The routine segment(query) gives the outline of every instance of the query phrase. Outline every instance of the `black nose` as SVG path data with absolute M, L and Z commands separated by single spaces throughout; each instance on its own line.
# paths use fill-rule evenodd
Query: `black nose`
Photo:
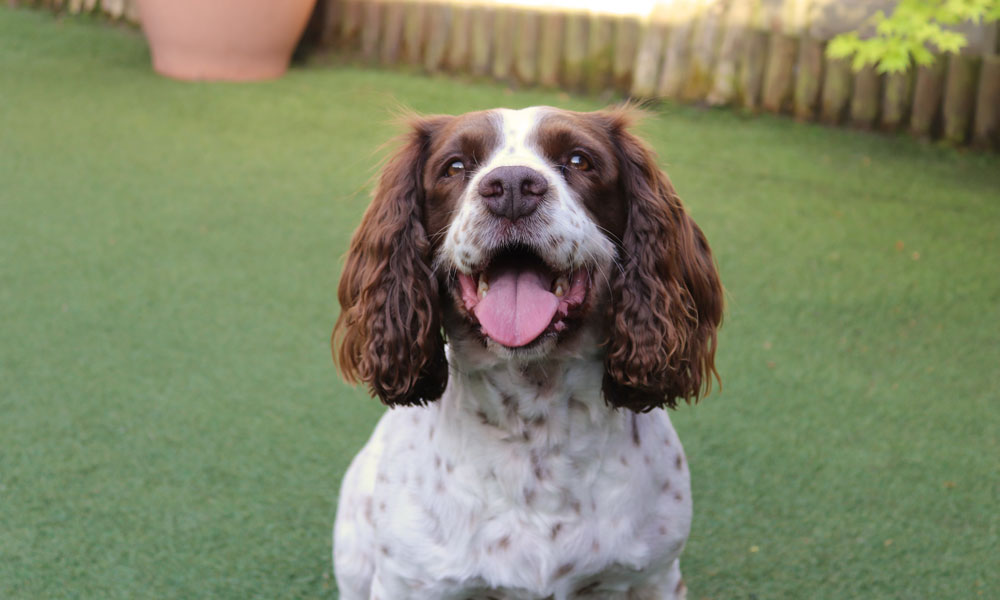
M 537 209 L 548 189 L 548 181 L 538 172 L 526 166 L 505 166 L 495 168 L 481 179 L 478 186 L 479 193 L 492 214 L 513 221 L 531 214 Z

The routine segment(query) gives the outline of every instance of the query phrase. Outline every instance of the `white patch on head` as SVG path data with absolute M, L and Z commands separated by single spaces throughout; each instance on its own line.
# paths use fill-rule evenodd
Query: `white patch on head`
M 545 156 L 538 141 L 539 126 L 546 114 L 554 109 L 546 107 L 532 107 L 519 110 L 501 109 L 495 110 L 499 142 L 468 183 L 437 259 L 447 267 L 466 273 L 482 268 L 496 247 L 516 243 L 532 246 L 552 268 L 567 271 L 586 264 L 601 267 L 610 264 L 615 254 L 614 245 L 588 215 L 581 200 L 569 186 L 562 174 L 561 167 Z M 478 192 L 479 181 L 494 169 L 505 166 L 524 166 L 535 170 L 548 181 L 550 192 L 547 198 L 532 215 L 514 227 L 502 238 L 496 234 L 497 218 L 490 213 Z

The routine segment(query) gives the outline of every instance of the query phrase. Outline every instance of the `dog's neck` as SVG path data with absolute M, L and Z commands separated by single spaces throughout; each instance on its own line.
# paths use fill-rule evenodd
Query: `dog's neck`
M 560 352 L 554 357 L 525 360 L 500 359 L 483 349 L 460 343 L 449 349 L 450 378 L 448 388 L 441 400 L 443 414 L 461 428 L 470 426 L 481 434 L 484 427 L 499 438 L 539 448 L 557 448 L 567 443 L 574 429 L 583 428 L 591 432 L 617 420 L 609 417 L 616 412 L 606 404 L 602 396 L 603 354 L 591 337 L 576 346 L 586 351 Z
M 581 495 L 566 492 L 597 481 L 602 463 L 614 447 L 631 443 L 632 430 L 637 427 L 635 414 L 625 410 L 614 410 L 605 403 L 602 394 L 603 359 L 595 344 L 591 353 L 564 355 L 557 360 L 507 361 L 455 348 L 449 348 L 450 376 L 448 387 L 437 408 L 436 428 L 449 434 L 434 437 L 433 442 L 441 456 L 461 457 L 454 461 L 463 465 L 468 482 L 480 482 L 490 488 L 490 494 L 505 498 L 515 505 L 526 505 L 555 514 L 581 514 Z

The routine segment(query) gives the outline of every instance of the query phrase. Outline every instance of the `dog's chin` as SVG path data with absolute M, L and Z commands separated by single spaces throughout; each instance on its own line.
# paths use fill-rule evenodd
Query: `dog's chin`
M 515 347 L 509 347 L 497 342 L 488 336 L 482 336 L 486 349 L 500 359 L 508 361 L 527 361 L 546 358 L 552 355 L 560 344 L 560 335 L 553 333 L 544 333 L 525 346 Z

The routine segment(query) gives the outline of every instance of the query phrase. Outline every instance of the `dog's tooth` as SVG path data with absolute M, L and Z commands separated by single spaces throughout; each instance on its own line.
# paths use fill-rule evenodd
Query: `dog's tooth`
M 478 294 L 480 298 L 484 298 L 489 290 L 489 285 L 485 275 L 480 278 L 478 286 Z
M 553 293 L 558 297 L 563 297 L 568 289 L 569 287 L 569 281 L 566 275 L 561 275 L 555 280 L 553 287 Z

